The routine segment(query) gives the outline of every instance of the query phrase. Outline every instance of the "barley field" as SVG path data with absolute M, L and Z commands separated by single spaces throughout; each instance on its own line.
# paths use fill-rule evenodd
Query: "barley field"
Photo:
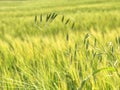
M 120 0 L 0 0 L 0 90 L 120 90 Z

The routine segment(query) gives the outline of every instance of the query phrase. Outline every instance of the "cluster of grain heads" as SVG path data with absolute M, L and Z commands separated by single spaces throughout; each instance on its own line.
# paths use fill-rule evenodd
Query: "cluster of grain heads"
M 52 22 L 54 19 L 55 21 L 55 18 L 59 15 L 56 13 L 49 13 L 51 14 L 47 14 L 46 18 L 46 22 L 49 22 L 47 21 Z
M 34 20 L 36 27 L 37 25 L 37 28 L 41 30 L 47 26 L 49 25 L 47 24 L 50 24 L 53 20 L 54 22 L 55 18 L 59 15 L 56 13 L 51 13 L 47 14 L 47 15 L 43 17 L 43 15 L 41 13 L 40 15 L 39 19 L 40 17 L 39 21 L 40 23 L 41 24 L 37 23 L 37 16 L 36 14 Z
M 38 18 L 36 14 L 34 18 L 35 26 L 40 30 L 42 30 L 41 26 L 39 24 L 38 26 L 37 19 Z M 39 21 L 42 22 L 42 20 Z M 41 15 L 40 18 L 42 17 Z
M 52 22 L 54 19 L 55 21 L 55 18 L 59 15 L 55 13 L 49 13 L 51 14 L 47 14 L 46 17 L 46 22 L 49 22 L 47 21 Z M 43 15 L 41 13 L 40 18 L 40 23 L 44 22 L 43 21 Z M 35 15 L 35 19 L 34 20 L 36 24 L 37 22 L 37 15 Z
M 70 22 L 70 18 L 69 18 L 65 20 L 65 16 L 63 15 L 61 19 L 62 20 L 60 21 L 66 25 Z
M 39 19 L 40 17 L 39 22 L 41 23 L 38 23 L 38 18 L 36 14 L 34 20 L 34 21 L 37 28 L 41 30 L 47 28 L 49 25 L 51 23 L 55 20 L 58 15 L 57 13 L 53 12 L 54 13 L 49 13 L 43 16 L 43 14 L 40 14 L 40 15 Z M 61 19 L 61 22 L 66 26 L 72 29 L 74 29 L 75 25 L 75 22 L 74 22 L 69 18 L 66 19 L 64 15 L 63 15 Z
M 71 27 L 71 29 L 73 29 L 75 25 L 75 22 L 71 21 L 70 18 L 66 19 L 65 18 L 64 14 L 61 19 L 61 22 L 65 24 L 63 25 L 68 25 L 68 23 Z M 70 25 L 71 22 L 72 25 Z

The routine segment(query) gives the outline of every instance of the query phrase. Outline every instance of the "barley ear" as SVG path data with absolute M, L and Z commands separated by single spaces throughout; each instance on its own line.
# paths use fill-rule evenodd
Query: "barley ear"
M 42 22 L 42 13 L 40 16 L 40 22 Z
M 34 19 L 35 23 L 37 23 L 37 17 L 36 15 Z

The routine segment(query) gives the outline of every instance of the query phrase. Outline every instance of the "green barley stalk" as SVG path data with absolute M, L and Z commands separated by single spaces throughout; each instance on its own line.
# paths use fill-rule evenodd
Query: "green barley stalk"
M 86 44 L 86 40 L 89 38 L 89 34 L 87 33 L 84 38 L 84 44 Z
M 79 88 L 78 89 L 78 90 L 82 90 L 86 83 L 90 78 L 94 76 L 100 72 L 105 70 L 110 71 L 115 71 L 115 69 L 117 73 L 117 70 L 113 67 L 105 67 L 107 68 L 102 68 L 95 71 L 90 75 L 84 79 L 81 83 Z

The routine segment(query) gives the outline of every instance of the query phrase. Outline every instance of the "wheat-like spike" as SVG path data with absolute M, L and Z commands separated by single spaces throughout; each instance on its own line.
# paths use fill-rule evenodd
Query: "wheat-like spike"
M 64 22 L 64 16 L 63 14 L 61 21 Z
M 51 17 L 51 19 L 53 19 L 55 14 L 54 12 Z
M 85 44 L 87 39 L 89 36 L 88 32 L 85 36 L 84 40 L 84 44 Z
M 59 15 L 57 14 L 55 14 L 53 18 L 54 19 Z
M 37 23 L 37 16 L 35 16 L 35 20 L 34 18 L 35 23 Z
M 93 60 L 95 58 L 96 54 L 96 52 L 93 52 Z
M 70 19 L 67 19 L 65 23 L 67 25 L 69 23 Z
M 86 49 L 88 49 L 89 45 L 89 40 L 87 40 L 86 45 Z
M 112 45 L 111 50 L 112 54 L 114 51 L 114 47 Z
M 67 32 L 66 39 L 68 42 L 69 40 L 69 34 Z
M 73 29 L 75 25 L 74 21 L 71 28 Z
M 51 12 L 48 16 L 48 20 L 49 20 L 51 16 Z
M 57 14 L 55 13 L 53 13 L 51 17 L 51 23 L 57 16 Z
M 42 22 L 42 13 L 40 16 L 40 22 Z

